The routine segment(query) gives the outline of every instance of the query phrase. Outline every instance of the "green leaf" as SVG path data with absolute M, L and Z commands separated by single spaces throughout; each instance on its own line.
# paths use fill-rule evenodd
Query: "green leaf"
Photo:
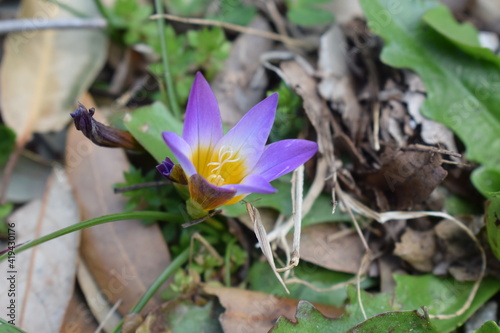
M 451 278 L 440 278 L 431 274 L 418 276 L 402 275 L 395 274 L 394 278 L 397 284 L 394 304 L 400 304 L 402 310 L 415 309 L 426 305 L 430 314 L 452 314 L 462 307 L 468 297 L 473 286 L 473 282 L 459 282 Z M 432 323 L 435 325 L 439 332 L 445 333 L 453 330 L 461 325 L 481 306 L 490 298 L 500 290 L 500 285 L 497 280 L 488 278 L 483 280 L 469 309 L 463 315 L 454 317 L 450 319 L 441 320 L 431 319 Z
M 7 161 L 9 159 L 10 155 L 14 149 L 15 145 L 15 133 L 8 127 L 4 125 L 0 125 L 0 167 L 4 165 Z
M 500 329 L 498 325 L 493 321 L 489 321 L 485 323 L 484 323 L 479 330 L 474 331 L 474 333 L 500 333 Z
M 124 125 L 132 134 L 137 141 L 159 162 L 163 160 L 168 156 L 176 163 L 175 157 L 163 140 L 162 136 L 162 132 L 167 131 L 171 131 L 181 135 L 183 124 L 176 119 L 163 103 L 156 102 L 151 105 L 139 108 L 130 114 L 130 118 L 124 121 Z
M 8 321 L 1 318 L 0 319 L 0 333 L 27 333 L 14 325 L 10 324 Z
M 461 215 L 474 214 L 479 215 L 483 214 L 484 206 L 480 205 L 475 202 L 471 202 L 471 200 L 464 197 L 459 196 L 455 195 L 449 195 L 445 200 L 445 211 L 449 214 L 453 216 Z
M 353 285 L 347 286 L 347 293 L 350 300 L 350 304 L 346 309 L 345 315 L 335 320 L 323 317 L 312 305 L 305 302 L 300 302 L 298 307 L 297 314 L 298 324 L 294 324 L 284 318 L 280 318 L 275 326 L 275 329 L 271 332 L 345 332 L 364 320 L 358 300 L 356 289 Z M 372 295 L 363 291 L 361 291 L 361 297 L 367 316 L 370 317 L 391 310 L 391 294 L 384 294 Z M 309 329 L 315 325 L 319 329 Z M 387 330 L 379 330 L 382 332 Z M 305 305 L 300 303 L 307 303 Z
M 343 305 L 347 298 L 346 288 L 342 287 L 331 291 L 316 291 L 305 285 L 296 283 L 292 284 L 287 284 L 290 294 L 286 294 L 286 292 L 280 285 L 276 283 L 276 278 L 272 270 L 267 262 L 256 262 L 251 268 L 248 276 L 251 289 L 273 295 L 309 301 L 309 302 L 326 304 L 339 307 Z M 294 268 L 294 277 L 306 281 L 311 284 L 320 289 L 326 289 L 336 284 L 343 283 L 353 278 L 352 274 L 331 271 L 307 262 L 301 261 L 300 265 Z M 366 288 L 373 286 L 376 280 L 368 279 L 362 282 L 361 287 Z
M 249 6 L 245 5 L 242 1 L 228 0 L 220 0 L 220 5 L 217 12 L 215 16 L 209 17 L 210 18 L 216 20 L 244 26 L 247 26 L 253 19 L 257 14 L 257 10 L 256 6 Z
M 486 227 L 488 239 L 491 248 L 495 256 L 500 260 L 500 196 L 495 196 L 487 203 L 485 220 L 486 218 Z
M 345 333 L 358 333 L 379 332 L 383 330 L 385 332 L 404 333 L 408 332 L 417 333 L 439 333 L 430 321 L 426 313 L 422 314 L 415 310 L 411 311 L 400 311 L 388 312 L 377 315 L 368 319 L 349 330 Z
M 478 31 L 473 25 L 466 23 L 461 24 L 457 23 L 447 6 L 440 6 L 426 12 L 422 17 L 423 21 L 427 23 L 432 28 L 464 51 L 475 57 L 480 57 L 493 62 L 500 63 L 500 59 L 490 50 L 481 46 L 479 42 Z
M 268 332 L 277 333 L 289 333 L 312 332 L 339 332 L 331 329 L 335 328 L 334 320 L 323 316 L 312 304 L 306 301 L 300 301 L 298 305 L 296 315 L 297 323 L 295 324 L 283 317 L 280 317 L 274 327 Z
M 210 0 L 188 0 L 190 1 L 182 0 L 171 0 L 165 1 L 168 11 L 172 14 L 182 16 L 193 17 L 197 17 L 202 15 L 206 10 L 210 3 Z
M 441 34 L 446 37 L 451 41 L 455 42 L 458 46 L 467 45 L 473 47 L 482 48 L 479 42 L 477 29 L 469 23 L 460 24 L 456 22 L 452 14 L 448 8 L 444 6 L 440 6 L 426 12 L 423 17 L 423 20 Z
M 475 170 L 472 174 L 471 178 L 476 188 L 480 189 L 483 194 L 488 197 L 495 195 L 495 193 L 499 191 L 500 187 L 500 171 L 498 166 L 490 167 L 483 166 Z
M 294 23 L 299 25 L 306 26 L 310 26 L 321 25 L 331 23 L 334 19 L 333 15 L 329 12 L 322 9 L 317 8 L 310 6 L 304 6 L 302 7 L 293 7 L 288 10 L 287 15 L 288 19 Z
M 422 77 L 427 90 L 427 99 L 422 108 L 422 114 L 444 124 L 453 130 L 465 144 L 468 159 L 482 164 L 491 170 L 500 170 L 500 155 L 491 153 L 500 150 L 500 112 L 498 108 L 500 101 L 500 65 L 498 59 L 485 49 L 473 45 L 470 37 L 458 39 L 449 37 L 457 33 L 451 31 L 460 28 L 458 24 L 454 28 L 447 19 L 448 24 L 437 24 L 435 16 L 443 17 L 444 11 L 439 3 L 428 1 L 413 1 L 395 2 L 391 0 L 361 0 L 361 4 L 368 19 L 370 28 L 384 39 L 386 43 L 381 56 L 382 61 L 392 66 L 412 69 Z M 483 182 L 477 181 L 485 170 L 480 168 L 474 172 L 472 179 L 476 187 L 485 195 L 492 191 L 492 187 L 486 188 Z M 422 19 L 428 11 L 438 8 L 438 12 L 431 12 L 427 18 L 428 23 Z M 500 184 L 494 183 L 497 192 Z

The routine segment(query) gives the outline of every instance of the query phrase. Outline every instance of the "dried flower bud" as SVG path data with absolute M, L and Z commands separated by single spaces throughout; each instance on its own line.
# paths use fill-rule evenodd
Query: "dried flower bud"
M 156 167 L 159 172 L 165 177 L 175 183 L 183 185 L 187 185 L 188 183 L 187 178 L 181 166 L 174 164 L 172 160 L 167 157 L 162 163 Z
M 95 110 L 94 108 L 86 109 L 85 106 L 78 102 L 79 108 L 73 113 L 71 113 L 76 128 L 81 131 L 89 139 L 95 144 L 104 147 L 121 147 L 130 150 L 143 150 L 142 146 L 133 138 L 131 134 L 125 131 L 107 126 L 95 120 L 93 117 Z

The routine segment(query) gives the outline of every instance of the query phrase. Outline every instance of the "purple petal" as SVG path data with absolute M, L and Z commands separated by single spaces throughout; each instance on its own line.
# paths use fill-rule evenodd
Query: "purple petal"
M 163 132 L 162 135 L 164 140 L 175 156 L 178 160 L 184 171 L 188 177 L 196 173 L 195 168 L 189 157 L 192 156 L 192 152 L 191 148 L 187 142 L 182 138 L 173 132 Z
M 277 192 L 277 190 L 271 186 L 267 180 L 260 175 L 256 174 L 251 174 L 243 179 L 240 184 L 228 185 L 224 185 L 220 188 L 227 188 L 236 190 L 236 197 L 243 194 L 256 193 L 263 193 L 268 194 Z
M 191 199 L 200 204 L 203 209 L 208 211 L 216 208 L 223 205 L 235 196 L 236 190 L 219 187 L 213 185 L 206 181 L 202 176 L 198 174 L 193 174 L 189 179 L 189 190 Z
M 193 85 L 191 89 L 187 105 L 184 125 L 182 137 L 193 149 L 201 145 L 206 146 L 214 146 L 219 140 L 223 134 L 222 122 L 218 105 L 215 97 L 208 83 L 199 71 L 196 75 Z
M 166 157 L 166 159 L 161 164 L 156 166 L 157 169 L 160 173 L 162 175 L 173 182 L 178 183 L 184 185 L 188 184 L 186 175 L 180 165 L 175 165 L 170 158 Z
M 317 152 L 318 146 L 315 142 L 311 141 L 296 139 L 291 139 L 289 140 L 283 140 L 266 146 L 265 150 L 252 173 L 261 175 L 265 180 L 269 182 L 279 177 L 296 169 L 297 167 L 306 162 Z
M 263 151 L 274 121 L 279 94 L 275 93 L 262 101 L 251 109 L 217 144 L 216 151 L 223 147 L 230 147 L 233 152 L 239 152 L 239 156 L 245 159 L 247 168 L 251 170 L 258 161 Z
M 173 168 L 175 164 L 173 162 L 169 157 L 166 157 L 164 161 L 159 165 L 156 166 L 157 170 L 161 173 L 160 174 L 169 179 L 170 176 Z

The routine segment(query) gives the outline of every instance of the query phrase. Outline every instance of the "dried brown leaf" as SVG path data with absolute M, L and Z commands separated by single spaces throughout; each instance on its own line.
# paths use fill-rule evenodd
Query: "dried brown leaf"
M 98 326 L 90 310 L 87 305 L 83 296 L 80 292 L 75 289 L 72 296 L 69 304 L 66 309 L 64 317 L 59 333 L 94 333 Z
M 31 137 L 33 132 L 43 132 L 60 129 L 71 120 L 67 115 L 72 109 L 76 100 L 89 86 L 105 62 L 107 38 L 103 32 L 96 30 L 40 30 L 38 31 L 26 31 L 10 34 L 7 38 L 0 71 L 0 84 L 2 88 L 1 108 L 3 121 L 16 132 L 18 145 L 23 146 Z M 42 18 L 49 19 L 74 17 L 59 4 L 38 0 L 26 0 L 21 3 L 19 18 Z M 64 0 L 60 3 L 92 17 L 98 16 L 99 12 L 93 1 Z
M 234 288 L 221 287 L 207 284 L 203 286 L 203 291 L 208 294 L 217 296 L 221 304 L 226 310 L 219 318 L 225 332 L 243 332 L 253 333 L 268 332 L 273 326 L 275 322 L 280 316 L 284 316 L 290 320 L 295 321 L 295 316 L 298 300 L 280 297 L 258 292 Z M 325 316 L 332 318 L 338 317 L 343 314 L 343 310 L 335 307 L 316 303 L 315 306 Z
M 78 241 L 78 233 L 74 232 L 63 237 L 55 239 L 24 252 L 15 255 L 13 262 L 3 261 L 0 265 L 0 271 L 5 272 L 7 277 L 14 276 L 14 297 L 7 292 L 12 284 L 3 282 L 0 286 L 0 298 L 1 304 L 10 304 L 10 299 L 16 300 L 15 321 L 16 325 L 29 332 L 51 333 L 58 332 L 63 319 L 64 311 L 70 301 L 74 286 Z M 34 239 L 79 222 L 78 208 L 72 195 L 67 177 L 63 170 L 54 170 L 48 181 L 43 198 L 34 200 L 18 210 L 8 219 L 8 223 L 15 223 L 13 227 L 15 243 L 19 244 Z
M 259 60 L 261 54 L 271 49 L 273 42 L 269 39 L 248 34 L 241 34 L 233 44 L 229 58 L 225 61 L 224 71 L 218 74 L 211 86 L 217 98 L 219 105 L 223 122 L 231 128 L 237 123 L 246 112 L 261 100 L 267 86 L 267 78 Z M 264 31 L 269 31 L 270 27 L 266 20 L 259 16 L 252 23 L 249 27 Z
M 308 261 L 331 270 L 345 272 L 355 274 L 358 272 L 364 252 L 364 248 L 362 243 L 357 234 L 353 233 L 342 233 L 340 238 L 335 236 L 339 231 L 338 225 L 330 223 L 324 223 L 303 228 L 301 238 L 301 259 Z
M 446 177 L 447 173 L 441 166 L 441 155 L 428 152 L 414 151 L 394 151 L 388 148 L 381 156 L 381 167 L 377 171 L 360 175 L 360 185 L 373 192 L 378 206 L 382 211 L 393 210 L 405 210 L 427 199 L 431 193 L 441 182 Z
M 416 269 L 422 272 L 432 272 L 434 266 L 433 262 L 433 258 L 436 252 L 436 242 L 433 230 L 427 231 L 418 231 L 408 228 L 401 237 L 401 241 L 395 244 L 394 254 L 406 261 Z

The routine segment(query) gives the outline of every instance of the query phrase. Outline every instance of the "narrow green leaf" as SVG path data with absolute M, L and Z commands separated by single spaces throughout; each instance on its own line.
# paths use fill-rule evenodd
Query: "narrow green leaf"
M 26 332 L 15 326 L 9 323 L 8 321 L 1 318 L 0 319 L 0 333 L 26 333 Z
M 486 225 L 488 240 L 491 248 L 495 256 L 500 260 L 500 196 L 495 196 L 487 203 L 485 220 L 486 218 Z
M 175 220 L 179 218 L 177 214 L 153 211 L 141 211 L 137 212 L 131 212 L 111 214 L 87 220 L 74 225 L 69 226 L 43 236 L 20 246 L 13 251 L 17 254 L 35 246 L 39 245 L 51 240 L 73 232 L 97 225 L 110 222 L 135 219 L 146 219 L 169 220 Z M 0 262 L 8 258 L 9 254 L 5 253 L 0 256 Z
M 130 118 L 124 121 L 124 125 L 132 134 L 137 141 L 159 162 L 163 160 L 168 156 L 176 163 L 176 159 L 163 140 L 162 136 L 162 132 L 167 131 L 171 131 L 181 135 L 183 124 L 173 116 L 164 104 L 160 102 L 156 102 L 151 105 L 139 108 L 130 114 Z
M 361 4 L 368 19 L 369 27 L 386 41 L 381 57 L 382 61 L 392 66 L 412 69 L 422 77 L 428 93 L 427 99 L 421 109 L 425 116 L 444 124 L 453 130 L 465 144 L 467 149 L 466 154 L 469 160 L 476 161 L 493 170 L 500 170 L 500 155 L 491 153 L 500 150 L 500 112 L 498 108 L 500 104 L 500 62 L 494 57 L 486 55 L 489 51 L 470 44 L 471 37 L 467 37 L 468 44 L 459 39 L 449 40 L 452 33 L 450 23 L 444 26 L 437 24 L 432 12 L 427 19 L 431 25 L 422 19 L 429 10 L 438 8 L 438 14 L 444 15 L 439 3 L 430 1 L 411 1 L 395 2 L 391 0 L 361 0 Z M 500 189 L 500 183 L 494 183 L 490 188 L 485 188 L 476 175 L 484 171 L 480 169 L 475 171 L 472 179 L 476 187 L 486 196 L 493 188 Z
M 2 124 L 0 126 L 0 167 L 4 165 L 8 160 L 10 155 L 13 151 L 15 146 L 15 140 L 16 134 L 10 128 Z

